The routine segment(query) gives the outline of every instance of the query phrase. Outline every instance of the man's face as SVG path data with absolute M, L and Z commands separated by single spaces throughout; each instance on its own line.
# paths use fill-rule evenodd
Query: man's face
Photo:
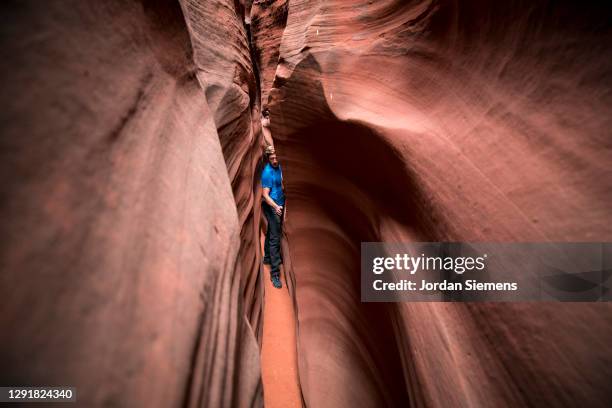
M 278 165 L 278 160 L 276 154 L 272 154 L 268 156 L 270 164 L 274 167 L 277 167 Z

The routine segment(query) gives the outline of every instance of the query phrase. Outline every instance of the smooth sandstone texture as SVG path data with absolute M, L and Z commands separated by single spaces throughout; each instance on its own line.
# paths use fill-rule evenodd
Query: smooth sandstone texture
M 263 287 L 259 272 L 261 261 L 259 245 L 261 210 L 260 204 L 261 190 L 259 179 L 263 141 L 260 120 L 260 109 L 256 71 L 253 66 L 248 29 L 244 18 L 249 12 L 233 1 L 225 0 L 209 1 L 181 0 L 193 48 L 193 58 L 197 71 L 197 78 L 211 108 L 232 188 L 240 227 L 240 236 L 237 268 L 241 272 L 245 312 L 250 324 L 260 340 Z
M 399 1 L 295 1 L 289 1 L 286 26 L 282 37 L 276 74 L 266 103 L 272 111 L 271 126 L 277 152 L 283 164 L 290 216 L 287 226 L 296 285 L 299 331 L 298 348 L 300 381 L 307 406 L 326 407 L 415 406 L 609 405 L 612 355 L 607 344 L 612 337 L 612 316 L 609 304 L 362 304 L 359 300 L 359 242 L 364 241 L 603 241 L 612 239 L 611 185 L 612 73 L 610 12 L 606 7 L 565 2 Z
M 268 93 L 272 86 L 279 61 L 279 51 L 284 29 L 286 25 L 289 6 L 289 1 L 285 0 L 265 0 L 261 1 L 255 1 L 252 6 L 250 14 L 250 26 L 254 57 L 254 63 L 257 67 L 262 105 L 265 106 L 268 100 Z
M 5 385 L 71 385 L 77 387 L 79 406 L 169 407 L 174 406 L 262 406 L 258 343 L 250 323 L 251 309 L 257 309 L 255 288 L 245 295 L 242 273 L 255 263 L 256 251 L 244 257 L 245 229 L 247 237 L 259 236 L 248 199 L 252 201 L 253 162 L 247 154 L 258 143 L 251 126 L 250 111 L 255 83 L 241 17 L 233 2 L 117 1 L 88 1 L 50 2 L 24 1 L 2 6 L 3 87 L 1 168 L 1 233 L 0 384 Z M 221 42 L 212 38 L 218 31 L 197 29 L 203 18 L 209 26 L 228 28 Z M 233 136 L 239 149 L 228 147 Z M 247 192 L 238 180 L 247 178 Z

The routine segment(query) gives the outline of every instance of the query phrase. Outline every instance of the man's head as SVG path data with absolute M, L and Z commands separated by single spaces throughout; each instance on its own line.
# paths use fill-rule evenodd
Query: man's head
M 266 107 L 262 113 L 261 122 L 263 127 L 268 127 L 270 126 L 270 122 L 269 111 Z
M 267 159 L 267 160 L 273 167 L 277 167 L 278 165 L 278 160 L 273 146 L 267 146 L 265 150 L 265 155 Z

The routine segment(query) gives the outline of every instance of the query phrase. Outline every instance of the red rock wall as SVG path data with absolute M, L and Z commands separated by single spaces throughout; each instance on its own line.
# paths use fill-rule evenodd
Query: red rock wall
M 261 304 L 263 293 L 259 272 L 261 256 L 259 247 L 260 209 L 259 203 L 261 194 L 257 176 L 261 162 L 261 148 L 263 141 L 260 123 L 260 106 L 257 79 L 257 72 L 252 63 L 250 42 L 244 16 L 251 12 L 235 2 L 225 0 L 204 2 L 187 0 L 182 2 L 194 50 L 194 61 L 198 70 L 197 77 L 211 107 L 231 183 L 238 214 L 240 229 L 239 269 L 242 276 L 245 312 L 254 331 L 259 334 L 261 330 Z
M 254 61 L 258 69 L 261 89 L 260 95 L 262 106 L 266 106 L 268 101 L 268 93 L 272 87 L 279 60 L 280 44 L 287 21 L 289 1 L 285 0 L 260 0 L 253 3 L 250 14 L 252 41 L 255 56 Z
M 604 6 L 570 3 L 453 1 L 295 1 L 290 1 L 273 87 L 268 90 L 272 132 L 283 167 L 289 200 L 287 229 L 296 284 L 299 325 L 300 380 L 307 406 L 361 407 L 406 405 L 423 406 L 609 405 L 612 354 L 606 345 L 612 337 L 611 308 L 606 304 L 363 304 L 359 300 L 359 242 L 364 241 L 595 241 L 612 239 L 610 143 L 612 81 L 610 13 Z
M 258 138 L 251 128 L 250 112 L 255 83 L 239 7 L 233 2 L 181 2 L 160 0 L 139 3 L 123 1 L 18 2 L 3 6 L 2 20 L 3 80 L 1 183 L 2 189 L 0 353 L 1 385 L 76 385 L 79 406 L 258 406 L 262 404 L 257 340 L 249 322 L 258 295 L 252 283 L 246 294 L 243 277 L 252 278 L 256 254 L 240 243 L 253 242 L 253 154 Z

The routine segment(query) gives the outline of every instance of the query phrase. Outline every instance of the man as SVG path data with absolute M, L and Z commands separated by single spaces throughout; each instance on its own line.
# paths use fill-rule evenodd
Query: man
M 282 226 L 284 213 L 285 199 L 282 180 L 282 171 L 273 146 L 268 146 L 265 150 L 266 165 L 263 170 L 261 179 L 263 191 L 263 196 L 262 207 L 268 224 L 264 246 L 264 264 L 270 264 L 271 268 L 271 279 L 275 288 L 282 288 L 282 284 L 280 278 L 280 265 L 282 264 L 281 243 Z

